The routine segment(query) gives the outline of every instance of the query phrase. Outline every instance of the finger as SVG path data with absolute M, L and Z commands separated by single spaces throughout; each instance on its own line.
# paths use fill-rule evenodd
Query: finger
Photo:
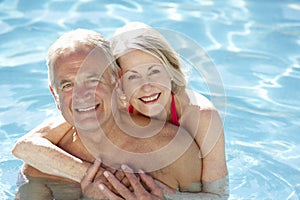
M 125 176 L 124 172 L 120 170 L 117 170 L 115 174 L 114 172 L 115 177 L 120 181 L 122 181 Z
M 97 185 L 101 184 L 105 185 L 108 189 L 116 194 L 118 194 L 118 190 L 117 192 L 116 190 L 112 185 L 106 178 L 107 177 L 102 176 L 98 178 L 95 178 L 93 182 L 93 183 Z
M 116 169 L 103 164 L 103 168 L 105 168 L 105 170 L 111 172 L 112 174 L 116 174 L 115 173 L 117 170 Z
M 128 188 L 131 186 L 129 181 L 127 177 L 126 176 L 122 179 L 121 183 L 122 181 L 123 185 L 124 185 Z
M 151 193 L 157 196 L 163 196 L 163 192 L 162 188 L 157 185 L 152 177 L 146 174 L 141 170 L 139 170 L 139 175 L 140 177 L 142 182 L 146 184 L 145 185 L 149 188 Z
M 134 192 L 134 190 L 132 186 L 128 187 L 128 189 L 132 192 Z
M 120 195 L 126 199 L 129 199 L 133 197 L 133 195 L 130 190 L 125 187 L 114 175 L 107 171 L 106 170 L 103 174 Z
M 117 174 L 116 172 L 115 175 L 119 181 L 122 181 L 120 182 L 128 188 L 130 187 L 130 183 L 124 172 L 119 170 Z
M 81 181 L 81 188 L 84 189 L 91 183 L 92 183 L 94 179 L 96 174 L 97 174 L 97 170 L 98 171 L 101 164 L 101 160 L 100 159 L 96 159 L 93 165 L 89 167 L 86 173 Z
M 99 184 L 99 188 L 101 191 L 108 199 L 113 200 L 122 200 L 122 198 L 121 198 L 108 189 L 105 185 L 101 184 Z
M 122 165 L 121 167 L 125 173 L 125 174 L 128 179 L 128 182 L 129 180 L 131 186 L 132 186 L 135 193 L 145 193 L 146 191 L 142 184 L 141 183 L 139 179 L 133 172 L 133 170 L 126 165 Z

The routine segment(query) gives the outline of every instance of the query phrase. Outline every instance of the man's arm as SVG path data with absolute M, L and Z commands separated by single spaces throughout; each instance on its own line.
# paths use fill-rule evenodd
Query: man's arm
M 19 139 L 15 145 L 12 151 L 13 155 L 21 159 L 26 163 L 32 166 L 45 173 L 62 177 L 68 178 L 77 182 L 80 182 L 86 171 L 91 164 L 80 159 L 74 156 L 60 148 L 56 146 L 69 132 L 72 128 L 71 124 L 66 123 L 63 118 L 55 118 L 47 121 L 43 123 L 33 130 Z

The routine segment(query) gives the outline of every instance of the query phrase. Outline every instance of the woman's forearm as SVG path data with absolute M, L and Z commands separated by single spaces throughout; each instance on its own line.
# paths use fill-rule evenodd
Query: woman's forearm
M 77 182 L 80 182 L 86 171 L 91 164 L 80 159 L 70 154 L 53 144 L 48 140 L 42 137 L 36 136 L 37 137 L 22 138 L 16 143 L 12 151 L 13 155 L 22 160 L 26 163 L 39 170 L 44 173 L 58 176 L 71 179 Z
M 165 194 L 165 198 L 169 200 L 185 199 L 194 200 L 200 200 L 198 199 L 205 200 L 209 200 L 213 199 L 222 200 L 227 200 L 229 197 L 229 185 L 228 176 L 225 177 L 220 179 L 213 182 L 202 182 L 202 191 L 198 193 L 181 192 L 177 192 L 174 194 Z

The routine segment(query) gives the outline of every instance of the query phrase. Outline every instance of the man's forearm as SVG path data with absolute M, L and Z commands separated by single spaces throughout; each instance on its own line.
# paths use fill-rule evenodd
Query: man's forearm
M 45 173 L 62 177 L 71 179 L 77 182 L 80 182 L 86 171 L 91 164 L 87 162 L 83 161 L 76 157 L 66 152 L 50 142 L 46 139 L 41 137 L 30 137 L 32 138 L 23 139 L 17 142 L 12 151 L 13 155 L 21 159 L 26 163 Z

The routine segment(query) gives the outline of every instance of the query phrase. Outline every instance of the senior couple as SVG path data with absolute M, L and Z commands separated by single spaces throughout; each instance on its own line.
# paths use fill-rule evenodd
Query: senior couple
M 63 34 L 48 50 L 47 61 L 50 90 L 63 117 L 48 120 L 18 140 L 13 149 L 13 154 L 24 161 L 20 174 L 20 187 L 16 199 L 124 199 L 228 199 L 228 179 L 225 154 L 223 126 L 219 114 L 208 99 L 197 93 L 187 90 L 185 79 L 180 67 L 179 58 L 163 36 L 153 28 L 142 23 L 132 22 L 117 30 L 110 43 L 100 34 L 90 30 L 79 29 Z

